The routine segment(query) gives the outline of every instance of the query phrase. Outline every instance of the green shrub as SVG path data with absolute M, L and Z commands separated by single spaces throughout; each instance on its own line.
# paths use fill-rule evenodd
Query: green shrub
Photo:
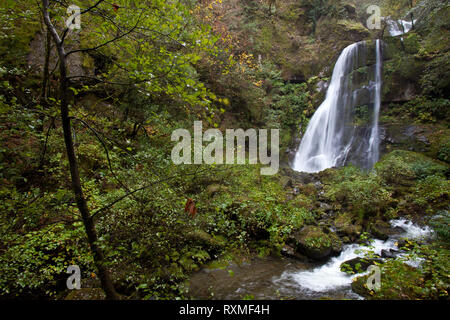
M 433 228 L 436 233 L 442 240 L 446 241 L 450 241 L 450 213 L 446 210 L 441 212 L 436 215 L 431 219 L 430 224 Z
M 450 139 L 446 139 L 444 142 L 442 142 L 439 148 L 438 153 L 438 159 L 444 161 L 448 163 L 450 163 Z
M 356 292 L 370 299 L 405 299 L 409 300 L 420 299 L 447 299 L 449 287 L 448 275 L 450 270 L 450 261 L 449 250 L 430 246 L 421 246 L 413 245 L 413 248 L 404 257 L 396 259 L 389 259 L 381 267 L 381 286 L 380 290 L 374 291 L 370 291 L 365 284 L 368 276 L 366 275 L 355 279 L 352 285 L 352 289 Z M 416 261 L 421 261 L 420 267 L 416 268 L 404 263 L 412 259 Z
M 40 230 L 29 232 L 9 246 L 7 250 L 0 256 L 0 294 L 8 296 L 41 294 L 48 296 L 53 296 L 56 292 L 58 286 L 64 285 L 67 278 L 66 270 L 69 265 L 78 265 L 84 274 L 89 274 L 89 271 L 93 271 L 92 259 L 88 249 L 87 243 L 81 240 L 86 236 L 81 221 L 70 226 L 59 224 L 51 225 Z
M 415 179 L 423 179 L 429 176 L 435 175 L 438 176 L 446 176 L 448 173 L 448 167 L 425 156 L 414 152 L 402 150 L 396 150 L 383 157 L 375 166 L 376 172 L 381 176 L 386 183 L 394 185 L 401 185 L 412 186 Z
M 385 182 L 389 184 L 400 185 L 404 185 L 409 186 L 416 177 L 416 175 L 410 164 L 404 161 L 403 155 L 393 152 L 376 164 L 375 167 L 377 173 Z
M 337 202 L 351 211 L 358 214 L 362 217 L 366 217 L 371 215 L 375 215 L 383 212 L 387 209 L 392 201 L 391 193 L 382 186 L 382 181 L 378 175 L 374 172 L 365 172 L 351 166 L 342 168 L 334 178 L 332 184 L 327 186 L 325 195 L 331 200 Z
M 444 208 L 449 205 L 448 201 L 450 189 L 450 181 L 440 176 L 433 175 L 425 178 L 419 181 L 415 189 L 413 197 L 414 197 L 413 201 L 417 204 L 423 206 L 432 205 L 437 208 Z

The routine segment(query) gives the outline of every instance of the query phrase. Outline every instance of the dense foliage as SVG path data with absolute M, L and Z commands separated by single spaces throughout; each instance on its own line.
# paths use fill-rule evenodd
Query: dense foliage
M 321 0 L 287 1 L 141 1 L 121 0 L 111 4 L 106 0 L 82 16 L 82 30 L 68 31 L 65 40 L 69 69 L 70 117 L 83 191 L 90 209 L 108 270 L 122 299 L 147 299 L 188 298 L 188 278 L 203 266 L 228 263 L 239 256 L 272 255 L 281 258 L 301 230 L 312 231 L 300 239 L 310 249 L 333 248 L 380 234 L 378 226 L 394 218 L 405 216 L 433 227 L 438 237 L 430 243 L 411 243 L 407 249 L 409 256 L 424 260 L 421 268 L 414 268 L 395 258 L 384 264 L 382 291 L 368 293 L 362 284 L 357 291 L 370 298 L 431 299 L 448 298 L 449 275 L 449 168 L 450 146 L 448 122 L 448 6 L 442 1 L 377 1 L 387 13 L 403 18 L 413 14 L 419 21 L 416 28 L 402 40 L 384 35 L 386 49 L 384 101 L 380 119 L 382 124 L 418 128 L 424 142 L 393 141 L 373 170 L 367 171 L 351 166 L 332 168 L 307 178 L 289 170 L 286 149 L 295 148 L 310 119 L 326 93 L 318 86 L 329 81 L 333 62 L 342 48 L 353 42 L 378 37 L 378 31 L 369 31 L 364 25 L 367 3 L 358 5 L 356 1 Z M 69 164 L 60 117 L 59 73 L 56 52 L 43 22 L 41 1 L 3 0 L 0 6 L 0 233 L 0 298 L 65 299 L 69 294 L 66 284 L 68 265 L 81 267 L 83 288 L 100 288 L 100 281 L 71 184 Z M 191 129 L 194 120 L 202 120 L 205 128 L 279 128 L 283 169 L 275 176 L 261 176 L 259 165 L 173 165 L 171 133 L 177 128 Z M 50 14 L 60 34 L 64 34 L 63 18 L 68 18 L 66 1 L 50 1 Z M 70 1 L 85 10 L 93 1 Z M 413 86 L 411 97 L 395 96 Z M 192 203 L 196 211 L 187 211 L 187 203 Z

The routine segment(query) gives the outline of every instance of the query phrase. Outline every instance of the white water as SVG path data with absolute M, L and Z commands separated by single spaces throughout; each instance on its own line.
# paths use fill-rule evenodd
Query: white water
M 369 154 L 368 160 L 369 166 L 372 167 L 378 161 L 379 157 L 379 129 L 378 127 L 379 113 L 381 105 L 381 90 L 382 82 L 381 75 L 382 69 L 381 46 L 379 38 L 376 42 L 376 61 L 375 84 L 375 96 L 373 116 L 373 120 L 371 133 L 369 141 L 368 156 Z
M 395 20 L 388 19 L 387 22 L 388 30 L 390 35 L 394 37 L 396 36 L 403 35 L 409 32 L 412 28 L 412 23 L 411 21 L 401 20 L 393 21 Z M 416 20 L 414 20 L 414 23 L 416 23 Z
M 344 246 L 340 255 L 331 259 L 328 263 L 309 271 L 285 272 L 278 278 L 273 280 L 278 285 L 290 287 L 296 286 L 298 290 L 313 293 L 323 293 L 341 290 L 351 291 L 350 287 L 353 278 L 362 274 L 350 275 L 340 271 L 340 265 L 344 262 L 357 257 L 364 257 L 364 253 L 369 250 L 377 254 L 381 255 L 381 250 L 398 249 L 395 244 L 397 237 L 384 240 L 375 240 L 371 243 L 371 247 L 354 244 Z M 390 221 L 393 227 L 401 227 L 406 231 L 398 237 L 412 239 L 428 238 L 432 234 L 432 230 L 427 227 L 421 227 L 412 223 L 413 222 L 403 219 Z M 407 264 L 417 267 L 420 261 L 411 261 Z
M 378 117 L 381 101 L 381 74 L 382 62 L 380 40 L 376 42 L 376 73 L 374 82 L 366 89 L 370 91 L 374 101 L 372 120 L 369 137 L 364 138 L 368 141 L 355 141 L 354 136 L 355 127 L 352 123 L 354 116 L 354 107 L 356 99 L 356 91 L 354 90 L 351 73 L 360 66 L 360 60 L 366 57 L 366 42 L 355 43 L 345 48 L 336 62 L 333 72 L 331 82 L 327 91 L 325 100 L 319 107 L 311 119 L 296 154 L 293 164 L 293 170 L 307 172 L 318 172 L 328 168 L 344 165 L 352 148 L 359 150 L 363 159 L 362 167 L 372 167 L 379 157 L 378 147 L 379 143 L 378 134 Z M 369 146 L 362 149 L 356 148 L 355 144 Z

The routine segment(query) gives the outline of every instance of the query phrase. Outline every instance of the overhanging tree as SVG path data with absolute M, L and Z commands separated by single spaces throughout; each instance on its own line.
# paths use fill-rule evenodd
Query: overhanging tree
M 72 80 L 84 79 L 96 82 L 132 86 L 138 90 L 153 95 L 163 93 L 190 106 L 207 107 L 215 98 L 196 77 L 195 64 L 202 58 L 202 54 L 216 54 L 214 43 L 217 39 L 212 36 L 209 28 L 195 23 L 188 6 L 178 1 L 161 1 L 157 0 L 143 1 L 122 0 L 112 4 L 104 0 L 98 0 L 87 5 L 88 1 L 73 1 L 81 10 L 83 32 L 78 33 L 79 41 L 71 41 L 72 32 L 68 26 L 61 27 L 55 20 L 61 17 L 68 5 L 62 1 L 42 0 L 43 17 L 56 49 L 59 62 L 59 104 L 66 151 L 68 158 L 73 189 L 77 206 L 82 218 L 90 247 L 102 286 L 108 299 L 118 299 L 105 259 L 103 251 L 99 245 L 94 219 L 104 208 L 91 213 L 84 193 L 72 135 L 69 92 Z M 112 65 L 108 70 L 94 76 L 72 74 L 67 60 L 74 54 L 91 54 L 95 52 L 111 57 Z M 109 209 L 118 201 L 144 188 L 128 190 L 127 194 L 105 207 Z

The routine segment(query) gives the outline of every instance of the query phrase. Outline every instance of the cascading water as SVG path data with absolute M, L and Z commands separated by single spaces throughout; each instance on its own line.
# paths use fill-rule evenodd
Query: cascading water
M 352 279 L 362 274 L 348 275 L 340 270 L 341 264 L 351 259 L 358 257 L 364 257 L 366 251 L 371 251 L 376 254 L 380 255 L 382 250 L 398 250 L 396 243 L 399 238 L 416 239 L 426 239 L 432 236 L 433 230 L 428 227 L 421 227 L 405 219 L 391 220 L 392 227 L 398 227 L 405 231 L 396 236 L 390 237 L 387 241 L 375 240 L 372 242 L 370 248 L 364 245 L 352 244 L 346 245 L 339 256 L 333 258 L 327 263 L 312 270 L 286 271 L 279 277 L 272 280 L 277 284 L 288 294 L 295 292 L 303 292 L 307 294 L 311 297 L 320 297 L 326 294 L 332 295 L 338 292 L 350 298 L 358 298 L 357 294 L 351 293 L 351 287 Z M 415 267 L 419 266 L 421 261 L 407 256 L 405 263 Z M 398 257 L 404 256 L 404 254 L 399 254 Z
M 375 83 L 375 91 L 374 96 L 375 96 L 372 126 L 371 135 L 370 134 L 368 153 L 369 156 L 367 160 L 370 167 L 372 167 L 379 158 L 379 132 L 378 127 L 379 113 L 381 105 L 381 87 L 382 81 L 381 76 L 382 68 L 381 47 L 380 40 L 376 40 L 376 60 Z
M 367 79 L 367 84 L 359 87 L 354 78 L 363 77 L 356 70 L 361 69 L 369 69 L 373 66 L 367 63 L 368 50 L 368 44 L 364 42 L 355 43 L 345 48 L 338 59 L 334 68 L 330 85 L 327 91 L 325 100 L 319 107 L 311 119 L 296 154 L 293 164 L 293 170 L 307 172 L 317 172 L 332 167 L 345 165 L 349 160 L 357 165 L 370 169 L 378 159 L 379 155 L 378 147 L 379 143 L 378 132 L 378 117 L 381 101 L 381 77 L 382 61 L 381 42 L 377 39 L 375 52 L 376 57 L 374 79 Z M 361 131 L 355 123 L 356 107 L 365 106 L 372 109 L 371 115 L 372 119 Z M 367 70 L 365 76 L 368 76 Z
M 210 299 L 213 291 L 215 299 L 241 299 L 246 295 L 250 295 L 258 299 L 280 299 L 281 297 L 291 299 L 319 299 L 325 297 L 335 299 L 360 299 L 362 298 L 351 290 L 352 279 L 365 273 L 350 275 L 340 270 L 341 264 L 358 257 L 363 258 L 367 252 L 380 255 L 382 260 L 395 259 L 399 262 L 408 264 L 413 267 L 419 267 L 423 261 L 415 255 L 401 249 L 398 244 L 405 238 L 426 241 L 434 236 L 434 231 L 428 227 L 423 227 L 403 218 L 390 221 L 393 233 L 386 241 L 378 240 L 373 240 L 370 245 L 366 244 L 348 244 L 344 245 L 340 254 L 331 258 L 327 263 L 317 263 L 294 259 L 278 259 L 273 257 L 257 258 L 240 263 L 232 263 L 225 269 L 219 268 L 205 269 L 197 273 L 191 280 L 190 290 L 194 297 L 202 299 Z M 394 257 L 384 259 L 382 250 L 385 250 Z M 233 277 L 229 277 L 232 270 Z
M 413 23 L 416 23 L 417 20 L 412 21 L 414 22 L 404 20 L 399 20 L 395 21 L 390 19 L 387 19 L 386 23 L 387 23 L 389 34 L 394 37 L 397 36 L 402 35 L 407 33 L 412 29 Z

